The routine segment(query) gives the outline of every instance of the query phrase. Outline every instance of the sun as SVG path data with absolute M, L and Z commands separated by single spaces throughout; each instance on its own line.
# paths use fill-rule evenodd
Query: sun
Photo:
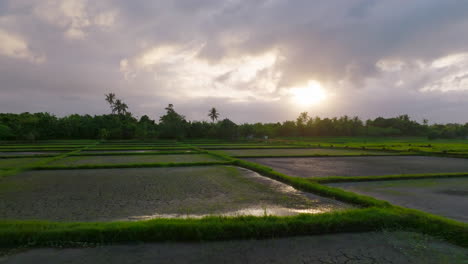
M 312 105 L 317 104 L 326 99 L 327 95 L 325 91 L 319 82 L 315 81 L 309 81 L 306 87 L 299 87 L 291 88 L 290 91 L 293 101 L 298 104 L 304 106 L 308 106 Z

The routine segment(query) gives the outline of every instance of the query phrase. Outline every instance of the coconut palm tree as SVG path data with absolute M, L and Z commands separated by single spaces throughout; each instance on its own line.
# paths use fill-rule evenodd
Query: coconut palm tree
M 118 115 L 124 114 L 128 113 L 127 112 L 128 107 L 122 100 L 118 99 L 114 102 L 112 111 L 113 113 L 117 112 Z
M 209 110 L 209 114 L 208 115 L 212 121 L 213 122 L 218 119 L 219 115 L 220 115 L 214 107 L 213 108 Z
M 116 98 L 114 93 L 110 93 L 105 95 L 106 97 L 106 99 L 105 99 L 109 104 L 112 111 L 112 115 L 113 114 L 115 113 L 114 108 L 115 98 Z

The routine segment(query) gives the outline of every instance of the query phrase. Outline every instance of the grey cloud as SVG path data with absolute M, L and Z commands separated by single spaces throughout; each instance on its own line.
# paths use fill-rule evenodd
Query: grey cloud
M 274 0 L 254 1 L 229 0 L 127 1 L 122 0 L 100 2 L 100 6 L 90 10 L 119 10 L 114 25 L 104 30 L 93 24 L 85 28 L 86 37 L 77 41 L 64 38 L 64 28 L 57 28 L 33 15 L 32 9 L 37 1 L 0 1 L 0 27 L 22 35 L 34 52 L 45 55 L 48 61 L 39 65 L 0 56 L 0 112 L 43 111 L 65 114 L 76 112 L 107 113 L 107 107 L 102 99 L 104 93 L 113 91 L 128 101 L 132 111 L 140 115 L 146 112 L 157 117 L 167 103 L 173 103 L 188 117 L 195 119 L 205 118 L 208 106 L 224 106 L 221 110 L 238 122 L 292 119 L 301 109 L 325 116 L 340 114 L 369 116 L 405 113 L 416 116 L 430 115 L 428 119 L 466 122 L 463 112 L 468 111 L 466 102 L 452 99 L 459 97 L 466 98 L 466 92 L 418 93 L 419 89 L 438 78 L 435 74 L 422 75 L 416 80 L 407 80 L 406 86 L 395 89 L 394 84 L 402 75 L 382 73 L 375 64 L 380 60 L 393 58 L 408 61 L 420 60 L 427 63 L 450 54 L 468 52 L 468 36 L 465 32 L 468 21 L 468 2 L 460 0 L 423 0 L 407 1 L 403 0 L 297 1 Z M 324 83 L 329 90 L 339 95 L 324 105 L 303 109 L 283 101 L 257 102 L 235 102 L 227 98 L 212 98 L 210 94 L 203 98 L 185 98 L 177 83 L 167 87 L 167 82 L 159 82 L 157 78 L 171 80 L 173 72 L 166 69 L 140 72 L 134 80 L 126 81 L 119 69 L 120 60 L 136 56 L 151 47 L 166 44 L 186 44 L 188 43 L 205 43 L 204 48 L 196 57 L 215 66 L 224 59 L 263 54 L 267 51 L 277 50 L 282 57 L 273 67 L 282 74 L 272 98 L 277 96 L 282 88 L 316 79 Z M 241 91 L 259 89 L 257 83 L 253 81 L 233 87 Z M 226 72 L 213 81 L 226 83 L 232 73 Z M 258 78 L 268 76 L 267 70 L 257 72 Z M 1 21 L 4 16 L 10 17 L 8 23 Z M 385 99 L 379 99 L 379 93 L 385 93 Z M 93 5 L 94 1 L 86 1 L 87 5 Z

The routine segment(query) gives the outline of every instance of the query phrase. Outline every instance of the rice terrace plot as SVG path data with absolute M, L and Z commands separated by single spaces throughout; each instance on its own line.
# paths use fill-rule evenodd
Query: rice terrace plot
M 267 156 L 271 157 L 278 156 L 338 156 L 370 155 L 390 155 L 395 153 L 371 151 L 357 150 L 335 149 L 308 148 L 283 148 L 281 149 L 229 149 L 219 150 L 220 153 L 237 157 L 246 157 Z
M 340 263 L 344 261 L 351 263 L 462 263 L 467 260 L 468 239 L 466 197 L 468 161 L 460 158 L 414 156 L 418 153 L 347 148 L 304 147 L 304 144 L 231 142 L 198 143 L 182 142 L 90 142 L 80 145 L 70 141 L 54 145 L 54 149 L 76 146 L 66 152 L 49 152 L 47 147 L 41 148 L 47 156 L 3 157 L 0 162 L 0 263 L 30 263 L 55 258 L 48 263 L 74 262 L 74 255 L 77 261 L 126 263 L 128 252 L 142 251 L 142 261 L 172 258 L 182 263 L 204 263 L 247 252 L 239 262 L 252 261 L 265 264 L 272 260 L 296 263 Z M 404 178 L 416 173 L 428 173 L 428 177 L 435 177 L 432 173 L 451 173 L 461 177 L 450 179 L 394 180 L 370 182 L 355 182 L 359 177 L 398 174 Z M 326 183 L 330 176 L 342 176 L 343 183 Z M 58 245 L 62 247 L 77 246 L 82 249 L 46 249 Z M 17 149 L 35 149 L 29 144 Z M 28 247 L 47 247 L 29 251 Z M 99 245 L 94 250 L 85 245 Z M 172 240 L 172 244 L 158 243 Z M 246 249 L 256 247 L 256 252 Z M 455 221 L 430 214 L 447 217 Z
M 451 178 L 449 179 L 430 179 L 408 180 L 385 181 L 369 182 L 351 182 L 330 184 L 330 186 L 338 187 L 353 192 L 372 196 L 379 199 L 386 200 L 394 204 L 410 208 L 418 209 L 464 222 L 468 222 L 468 178 Z
M 218 162 L 222 160 L 208 155 L 200 154 L 190 154 L 186 155 L 182 154 L 180 155 L 146 155 L 120 156 L 72 156 L 59 160 L 49 163 L 49 165 L 88 165 L 111 164 L 130 164 L 135 163 L 139 164 L 150 163 L 178 163 L 214 162 Z
M 305 195 L 286 185 L 259 176 L 254 172 L 234 167 L 214 166 L 210 167 L 178 168 L 155 168 L 84 170 L 63 171 L 59 170 L 29 171 L 3 180 L 0 185 L 0 219 L 39 219 L 61 221 L 93 221 L 138 220 L 160 217 L 174 217 L 201 216 L 217 214 L 232 215 L 241 215 L 248 214 L 259 215 L 268 214 L 291 215 L 303 212 L 320 213 L 351 207 L 337 201 L 312 195 Z
M 358 176 L 369 176 L 388 175 L 407 174 L 430 173 L 447 173 L 468 172 L 468 159 L 436 157 L 416 156 L 404 156 L 372 157 L 368 157 L 335 157 L 303 158 L 247 158 L 246 160 L 259 163 L 273 168 L 280 172 L 293 176 L 300 177 Z

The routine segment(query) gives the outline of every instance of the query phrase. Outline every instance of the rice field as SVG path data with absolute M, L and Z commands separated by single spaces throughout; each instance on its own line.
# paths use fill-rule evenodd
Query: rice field
M 0 144 L 0 263 L 18 263 L 36 260 L 38 251 L 27 251 L 23 254 L 8 254 L 17 247 L 68 245 L 143 242 L 219 240 L 241 239 L 235 246 L 241 249 L 251 242 L 243 239 L 283 239 L 289 243 L 297 241 L 291 237 L 304 236 L 315 241 L 332 241 L 335 233 L 353 233 L 357 241 L 346 246 L 356 248 L 349 255 L 368 248 L 364 232 L 381 232 L 374 236 L 384 234 L 412 260 L 426 256 L 410 249 L 422 239 L 421 233 L 446 239 L 438 244 L 427 244 L 431 252 L 442 247 L 453 254 L 440 255 L 442 259 L 459 260 L 466 256 L 457 253 L 468 247 L 466 184 L 468 163 L 463 155 L 468 149 L 464 142 L 428 142 L 413 140 L 380 140 L 343 138 L 323 139 L 303 139 L 271 140 L 263 142 L 210 140 L 180 141 L 61 141 Z M 397 263 L 402 257 L 388 247 L 367 255 L 381 261 L 378 256 L 385 256 Z M 372 182 L 362 181 L 366 177 L 378 177 L 382 175 L 398 175 L 398 177 Z M 263 254 L 274 254 L 284 249 L 287 245 L 272 241 L 272 245 L 278 243 L 278 250 L 265 250 Z M 408 237 L 394 239 L 394 234 L 407 231 L 416 232 Z M 183 249 L 184 244 L 174 244 L 173 252 Z M 340 183 L 325 183 L 334 177 L 340 178 Z M 445 174 L 458 178 L 437 178 Z M 429 258 L 427 263 L 437 263 L 435 258 Z M 214 249 L 224 244 L 215 241 Z M 388 234 L 387 227 L 397 232 Z M 327 251 L 317 251 L 315 257 Z M 152 244 L 142 244 L 150 249 Z M 85 249 L 81 254 L 90 254 Z

